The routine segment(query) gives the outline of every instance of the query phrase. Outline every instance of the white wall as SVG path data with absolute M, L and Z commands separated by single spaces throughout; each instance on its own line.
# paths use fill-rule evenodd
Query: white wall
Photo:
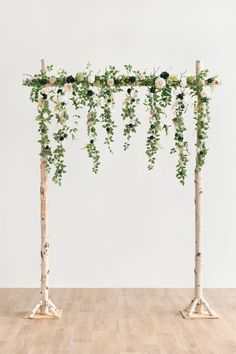
M 37 125 L 34 120 L 35 108 L 28 98 L 30 90 L 20 84 L 24 73 L 34 73 L 39 70 L 41 57 L 47 58 L 50 63 L 64 66 L 71 74 L 84 68 L 87 62 L 91 61 L 95 69 L 103 68 L 109 63 L 122 68 L 122 64 L 131 63 L 137 68 L 160 66 L 169 70 L 194 72 L 195 59 L 201 58 L 213 74 L 219 74 L 223 84 L 215 93 L 212 103 L 212 121 L 209 139 L 210 151 L 204 171 L 204 284 L 208 287 L 236 287 L 236 256 L 235 203 L 236 183 L 235 142 L 236 128 L 235 103 L 236 95 L 235 5 L 235 1 L 143 0 L 51 1 L 9 0 L 0 2 L 1 70 L 1 136 L 0 140 L 1 174 L 0 226 L 1 230 L 0 287 L 37 287 L 39 283 L 39 246 L 40 242 L 39 217 L 39 170 Z M 82 134 L 78 142 L 70 144 L 67 157 L 68 171 L 61 188 L 50 183 L 50 256 L 51 272 L 50 285 L 56 287 L 190 287 L 193 283 L 194 212 L 193 195 L 193 176 L 191 171 L 185 187 L 181 186 L 175 178 L 175 160 L 168 152 L 168 141 L 159 157 L 157 168 L 152 172 L 147 172 L 144 141 L 145 123 L 135 138 L 129 152 L 123 153 L 121 132 L 116 133 L 115 156 L 110 156 L 102 144 L 103 165 L 98 176 L 92 174 L 86 152 L 80 149 L 86 141 Z M 189 135 L 193 153 L 194 137 L 193 130 Z M 122 125 L 119 106 L 115 117 Z M 142 121 L 148 120 L 142 109 L 140 113 Z M 193 155 L 189 168 L 193 172 Z M 193 118 L 189 115 L 189 126 Z

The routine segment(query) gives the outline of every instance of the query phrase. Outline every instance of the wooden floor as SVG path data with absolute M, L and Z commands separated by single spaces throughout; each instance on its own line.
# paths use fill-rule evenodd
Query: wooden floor
M 189 320 L 183 319 L 178 311 L 184 307 L 192 297 L 192 290 L 186 289 L 54 289 L 50 291 L 50 298 L 64 311 L 61 320 L 29 320 L 23 318 L 38 299 L 38 289 L 0 289 L 0 354 L 140 354 L 202 354 L 236 354 L 236 289 L 209 289 L 205 291 L 205 296 L 209 303 L 220 315 L 220 319 L 211 320 L 207 319 Z

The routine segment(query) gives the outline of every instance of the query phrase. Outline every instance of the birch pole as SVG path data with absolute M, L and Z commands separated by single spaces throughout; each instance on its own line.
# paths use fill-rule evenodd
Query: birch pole
M 46 167 L 46 162 L 45 157 L 41 156 L 40 159 L 40 208 L 41 235 L 41 250 L 40 254 L 41 258 L 41 298 L 42 296 L 41 314 L 45 315 L 48 314 L 48 308 L 47 304 L 48 300 L 48 292 L 49 294 L 48 285 L 49 272 L 48 261 L 48 252 L 49 248 L 48 231 L 48 175 Z M 45 60 L 41 60 L 41 67 L 42 73 L 46 73 L 46 64 Z M 43 146 L 41 146 L 41 153 L 43 149 Z
M 36 303 L 31 312 L 26 318 L 33 318 L 37 319 L 44 318 L 61 318 L 62 311 L 57 309 L 56 307 L 49 298 L 49 289 L 48 285 L 49 279 L 49 269 L 48 256 L 49 250 L 48 227 L 48 175 L 46 163 L 46 158 L 41 155 L 40 158 L 40 212 L 41 234 L 41 248 L 40 252 L 41 262 L 41 290 L 40 292 L 41 296 L 41 300 Z M 46 62 L 43 58 L 41 61 L 41 70 L 43 74 L 46 74 L 47 70 Z M 43 150 L 43 145 L 41 145 L 41 153 Z
M 218 316 L 212 309 L 207 302 L 203 296 L 202 275 L 202 180 L 201 171 L 197 171 L 195 168 L 194 184 L 195 182 L 195 257 L 194 280 L 194 298 L 190 304 L 184 310 L 180 311 L 184 318 L 218 318 Z M 200 74 L 203 66 L 202 61 L 198 60 L 196 62 L 196 77 Z M 197 101 L 197 113 L 200 111 L 201 105 L 200 99 L 198 96 Z M 197 131 L 196 142 L 196 161 L 198 152 L 197 148 L 198 144 L 198 133 Z M 199 122 L 199 114 L 197 115 L 197 126 Z
M 195 171 L 195 267 L 194 271 L 195 279 L 195 297 L 200 299 L 203 297 L 202 280 L 202 181 L 201 172 Z M 199 75 L 202 69 L 202 63 L 199 59 L 196 62 L 196 75 Z M 202 313 L 203 308 L 202 307 L 202 303 L 198 303 L 196 307 L 196 313 Z M 200 105 L 199 98 L 197 100 L 197 108 L 199 111 L 199 103 Z M 196 142 L 196 146 L 198 146 L 198 135 L 197 133 Z M 196 152 L 196 161 L 197 159 L 197 150 Z

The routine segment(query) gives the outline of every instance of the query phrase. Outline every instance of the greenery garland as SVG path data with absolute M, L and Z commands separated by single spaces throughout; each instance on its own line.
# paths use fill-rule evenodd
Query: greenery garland
M 125 96 L 121 114 L 125 124 L 123 133 L 125 138 L 124 149 L 128 149 L 132 135 L 137 129 L 141 122 L 136 113 L 136 107 L 140 103 L 139 92 L 139 87 L 147 87 L 147 93 L 144 103 L 149 113 L 149 126 L 146 143 L 146 152 L 148 159 L 148 168 L 152 169 L 155 164 L 157 151 L 160 147 L 161 132 L 168 134 L 169 126 L 166 122 L 165 108 L 171 106 L 174 113 L 173 121 L 175 129 L 174 146 L 170 152 L 177 153 L 179 157 L 176 168 L 176 176 L 183 185 L 187 174 L 188 150 L 188 143 L 184 136 L 186 130 L 184 116 L 188 106 L 186 98 L 192 96 L 194 103 L 194 117 L 196 121 L 197 140 L 196 145 L 197 151 L 195 171 L 199 172 L 204 164 L 208 149 L 206 144 L 210 118 L 209 107 L 212 91 L 219 83 L 217 77 L 208 77 L 208 70 L 201 71 L 199 75 L 191 76 L 179 75 L 181 76 L 171 75 L 165 70 L 159 74 L 156 69 L 149 75 L 145 71 L 134 71 L 130 65 L 125 65 L 126 74 L 122 74 L 113 66 L 108 66 L 103 75 L 95 74 L 88 63 L 85 71 L 78 73 L 74 76 L 68 75 L 64 69 L 60 68 L 55 72 L 52 65 L 47 66 L 47 73 L 40 72 L 34 76 L 30 76 L 23 81 L 23 85 L 31 87 L 30 98 L 32 102 L 36 102 L 38 111 L 36 118 L 38 125 L 38 131 L 40 135 L 41 155 L 45 157 L 48 173 L 53 166 L 53 182 L 60 184 L 63 175 L 66 171 L 66 166 L 64 161 L 65 151 L 64 142 L 69 138 L 74 139 L 78 130 L 78 120 L 82 109 L 87 109 L 87 127 L 88 141 L 85 147 L 89 156 L 93 162 L 93 171 L 97 174 L 100 163 L 100 155 L 97 145 L 97 125 L 101 123 L 106 135 L 104 141 L 111 153 L 116 125 L 112 114 L 115 103 L 115 94 L 119 92 L 125 92 Z M 68 112 L 71 107 L 76 111 L 72 120 Z M 56 122 L 55 132 L 51 132 L 54 127 Z

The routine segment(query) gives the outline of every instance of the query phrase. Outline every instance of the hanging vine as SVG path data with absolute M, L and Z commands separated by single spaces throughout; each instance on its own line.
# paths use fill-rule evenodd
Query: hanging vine
M 191 96 L 194 97 L 194 118 L 196 122 L 197 141 L 196 142 L 197 153 L 195 171 L 200 172 L 205 162 L 205 160 L 208 150 L 207 144 L 208 132 L 210 120 L 210 109 L 209 105 L 213 90 L 216 86 L 220 84 L 217 77 L 213 77 L 207 78 L 208 70 L 203 70 L 195 77 L 190 77 L 188 80 L 189 84 L 191 84 Z
M 186 128 L 184 120 L 184 114 L 187 109 L 186 99 L 185 98 L 187 94 L 186 90 L 187 84 L 186 79 L 180 81 L 180 85 L 181 87 L 176 90 L 176 99 L 173 105 L 175 115 L 172 121 L 173 121 L 175 129 L 175 133 L 174 138 L 175 146 L 170 150 L 171 154 L 178 152 L 178 162 L 176 166 L 176 176 L 183 185 L 187 174 L 187 163 L 189 159 L 188 156 L 189 155 L 188 148 L 188 142 L 185 140 L 184 135 Z
M 100 154 L 96 146 L 97 134 L 97 130 L 96 126 L 99 121 L 98 116 L 97 110 L 96 109 L 98 105 L 98 103 L 96 99 L 96 95 L 95 91 L 91 88 L 88 88 L 85 93 L 85 101 L 88 108 L 87 119 L 87 133 L 89 138 L 89 142 L 86 145 L 86 149 L 88 153 L 88 156 L 92 159 L 93 163 L 93 167 L 92 169 L 94 173 L 98 173 L 98 168 L 100 164 Z
M 169 79 L 169 72 L 162 72 L 158 78 L 155 72 L 152 78 L 153 84 L 150 88 L 146 98 L 145 104 L 148 108 L 150 114 L 149 123 L 150 121 L 149 128 L 147 134 L 146 149 L 146 153 L 148 157 L 148 168 L 150 171 L 154 167 L 156 160 L 156 154 L 160 147 L 161 132 L 163 129 L 167 135 L 169 126 L 165 123 L 162 123 L 161 119 L 166 116 L 164 108 L 171 104 L 172 96 L 171 94 L 172 92 L 173 81 Z
M 116 124 L 113 118 L 113 111 L 115 104 L 115 94 L 119 92 L 125 92 L 125 97 L 122 109 L 122 117 L 125 123 L 123 134 L 125 138 L 124 149 L 127 150 L 130 145 L 131 137 L 136 131 L 141 122 L 136 112 L 136 107 L 140 103 L 139 92 L 139 86 L 147 89 L 146 97 L 144 102 L 149 113 L 149 126 L 146 143 L 146 152 L 148 159 L 148 168 L 152 169 L 155 164 L 157 151 L 160 147 L 161 131 L 168 133 L 169 126 L 166 122 L 166 108 L 174 103 L 174 109 L 175 115 L 173 119 L 175 128 L 174 145 L 170 153 L 178 153 L 179 157 L 176 169 L 176 176 L 183 185 L 187 174 L 188 150 L 188 144 L 184 137 L 185 130 L 184 115 L 187 109 L 185 100 L 186 96 L 192 97 L 194 102 L 194 117 L 196 121 L 197 140 L 196 145 L 197 150 L 196 171 L 200 171 L 205 162 L 208 149 L 206 144 L 210 118 L 209 105 L 213 88 L 220 84 L 216 77 L 208 77 L 208 70 L 201 71 L 199 75 L 193 76 L 182 76 L 171 75 L 166 71 L 159 73 L 155 70 L 149 75 L 145 71 L 134 71 L 130 65 L 125 66 L 126 73 L 122 74 L 113 66 L 108 66 L 103 74 L 95 74 L 90 65 L 87 66 L 86 70 L 75 75 L 68 75 L 64 69 L 60 68 L 56 70 L 50 64 L 47 68 L 47 73 L 41 72 L 33 76 L 29 76 L 24 80 L 23 85 L 31 87 L 30 97 L 31 101 L 36 102 L 38 113 L 36 117 L 40 137 L 39 141 L 41 145 L 41 155 L 45 157 L 48 173 L 53 167 L 53 182 L 60 184 L 63 175 L 66 171 L 64 142 L 69 138 L 75 139 L 78 130 L 77 125 L 83 108 L 87 108 L 87 127 L 88 141 L 85 145 L 88 155 L 93 161 L 93 171 L 97 173 L 100 163 L 100 154 L 97 146 L 98 138 L 97 127 L 100 123 L 105 132 L 105 138 L 104 142 L 112 153 L 112 146 Z M 75 109 L 75 114 L 67 113 Z
M 100 105 L 102 112 L 100 116 L 102 124 L 102 126 L 105 130 L 106 135 L 104 143 L 108 146 L 109 151 L 112 153 L 112 149 L 111 146 L 113 142 L 114 135 L 114 131 L 117 126 L 116 125 L 112 115 L 115 103 L 114 94 L 122 90 L 121 89 L 118 84 L 119 84 L 118 71 L 114 66 L 109 66 L 105 71 L 103 81 L 104 82 L 97 80 L 98 85 L 100 88 L 99 97 L 100 101 Z

